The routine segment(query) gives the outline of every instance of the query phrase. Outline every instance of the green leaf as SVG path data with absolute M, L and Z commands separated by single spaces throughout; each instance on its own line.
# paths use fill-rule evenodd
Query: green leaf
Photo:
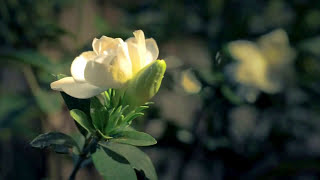
M 111 99 L 108 91 L 106 91 L 102 93 L 102 97 L 104 98 L 104 103 L 106 107 L 109 107 L 111 103 Z
M 128 125 L 123 124 L 121 125 L 120 125 L 115 128 L 108 133 L 111 135 L 117 135 L 117 134 L 122 132 L 125 131 L 134 131 L 136 130 Z
M 142 170 L 147 178 L 150 180 L 157 180 L 157 177 L 156 172 L 151 160 L 150 159 L 145 153 L 136 147 L 130 145 L 114 143 L 101 143 L 100 145 L 124 157 L 130 163 L 131 167 L 136 169 L 138 170 Z
M 131 111 L 124 119 L 123 121 L 127 123 L 127 124 L 131 124 L 131 122 L 135 119 L 140 116 L 142 116 L 145 114 L 140 112 L 138 113 L 134 111 Z
M 232 103 L 236 105 L 238 105 L 244 102 L 242 101 L 241 97 L 237 96 L 228 86 L 222 86 L 221 89 L 222 94 Z
M 82 111 L 88 116 L 90 116 L 90 99 L 78 99 L 68 95 L 66 93 L 62 92 L 61 93 L 61 94 L 69 110 L 76 109 L 78 109 Z
M 74 109 L 78 109 L 82 111 L 88 116 L 90 116 L 90 100 L 88 99 L 78 99 L 70 96 L 63 92 L 61 92 L 62 98 L 63 96 L 64 101 L 68 108 L 70 110 Z M 80 132 L 86 137 L 87 131 L 76 123 L 77 126 Z
M 106 109 L 91 109 L 91 113 L 92 123 L 97 130 L 98 128 L 101 132 L 104 128 L 104 125 L 107 120 L 108 120 L 107 117 L 108 119 L 108 114 Z
M 149 106 L 145 105 L 141 106 L 140 106 L 135 109 L 135 112 L 140 112 L 144 110 L 149 108 Z
M 80 149 L 83 150 L 84 147 L 86 142 L 85 143 L 86 139 L 81 133 L 80 133 L 76 131 L 75 131 L 70 134 L 68 135 L 73 139 L 74 139 Z M 74 151 L 75 154 L 79 155 L 82 153 L 80 152 Z
M 42 149 L 46 148 L 50 148 L 56 152 L 59 153 L 63 153 L 65 154 L 69 152 L 69 148 L 77 148 L 78 152 L 80 150 L 78 146 L 74 140 L 69 136 L 65 134 L 57 132 L 51 132 L 43 134 L 42 134 L 35 138 L 30 144 L 33 147 Z
M 119 155 L 113 152 L 108 149 L 104 148 L 100 147 L 102 148 L 98 148 L 94 154 L 92 154 L 92 159 L 95 166 L 98 171 L 103 177 L 104 179 L 109 180 L 137 180 L 135 172 L 131 167 L 128 161 Z
M 103 105 L 97 97 L 92 97 L 90 100 L 90 108 L 93 109 L 91 108 L 95 109 L 99 109 L 103 108 Z
M 101 34 L 104 34 L 106 32 L 110 32 L 111 28 L 111 26 L 107 23 L 103 17 L 96 15 L 94 19 L 94 25 L 96 26 L 94 26 L 97 31 Z
M 113 139 L 110 139 L 110 141 L 120 143 L 132 145 L 137 146 L 148 146 L 156 144 L 157 142 L 152 136 L 143 132 L 136 131 L 132 130 L 134 131 L 123 131 L 119 132 L 115 135 Z
M 76 109 L 74 109 L 70 111 L 70 114 L 75 121 L 77 122 L 85 129 L 89 132 L 94 132 L 94 128 L 91 122 L 87 116 L 83 111 Z
M 56 74 L 58 75 L 53 75 L 57 77 L 55 78 L 59 80 L 61 79 L 69 76 L 65 75 L 66 74 Z
M 92 119 L 92 123 L 96 129 L 98 129 L 101 131 L 103 131 L 105 124 L 107 124 L 108 118 L 108 113 L 107 109 L 103 106 L 97 97 L 94 97 L 90 99 L 90 115 Z
M 92 123 L 97 130 L 98 128 L 101 132 L 103 130 L 107 120 L 108 120 L 108 113 L 106 108 L 102 105 L 100 101 L 97 97 L 94 97 L 90 99 L 90 114 L 92 121 Z
M 110 132 L 108 131 L 110 130 L 116 126 L 118 121 L 121 117 L 122 113 L 122 106 L 120 105 L 116 110 L 112 111 L 111 112 L 109 116 L 109 118 L 107 126 L 105 130 L 106 133 Z

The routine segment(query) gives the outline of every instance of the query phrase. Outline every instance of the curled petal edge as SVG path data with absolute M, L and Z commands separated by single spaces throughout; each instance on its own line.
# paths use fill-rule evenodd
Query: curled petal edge
M 102 88 L 94 86 L 88 83 L 83 82 L 79 82 L 75 81 L 72 77 L 66 77 L 51 83 L 50 85 L 53 90 L 62 91 L 71 96 L 80 99 L 85 99 L 90 98 L 97 95 L 106 90 L 108 90 L 106 88 Z

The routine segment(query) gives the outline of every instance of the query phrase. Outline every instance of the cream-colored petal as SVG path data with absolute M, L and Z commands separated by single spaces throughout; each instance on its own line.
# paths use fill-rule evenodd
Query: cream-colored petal
M 92 61 L 88 62 L 85 68 L 84 72 L 84 76 L 85 80 L 91 84 L 92 84 L 99 87 L 108 87 L 112 88 L 113 84 L 109 83 L 112 82 L 112 77 L 110 76 L 108 65 L 115 57 L 116 56 L 98 55 L 94 61 Z
M 132 70 L 133 74 L 136 74 L 139 70 L 143 68 L 144 64 L 145 64 L 143 60 L 142 62 L 142 58 L 139 52 L 139 47 L 137 43 L 134 42 L 135 38 L 130 38 L 130 40 L 128 41 L 126 41 L 128 46 L 129 55 L 132 63 Z
M 129 57 L 127 48 L 126 43 L 121 43 L 117 50 L 116 54 L 112 55 L 100 55 L 93 61 L 88 62 L 85 71 L 84 75 L 87 82 L 96 86 L 102 87 L 115 88 L 119 88 L 123 86 L 130 79 L 132 75 L 132 66 Z
M 133 33 L 137 41 L 138 49 L 143 66 L 143 68 L 146 64 L 145 65 L 146 57 L 146 44 L 144 32 L 141 30 L 136 30 L 138 31 L 134 31 Z
M 134 35 L 136 39 L 138 44 L 144 46 L 145 46 L 145 36 L 143 31 L 141 30 L 137 30 L 133 32 Z
M 156 41 L 152 38 L 148 38 L 150 39 L 146 39 L 146 48 L 147 52 L 146 57 L 146 64 L 144 65 L 147 65 L 158 58 L 159 52 L 159 51 Z
M 137 43 L 137 39 L 135 37 L 131 37 L 125 40 L 127 41 L 124 42 L 129 43 L 135 43 L 136 44 Z
M 132 64 L 138 63 L 136 64 L 138 64 L 137 68 L 134 68 L 134 74 L 136 73 L 144 67 L 146 66 L 146 45 L 145 38 L 144 34 L 142 30 L 136 30 L 138 31 L 134 31 L 133 33 L 135 37 L 136 41 L 135 41 L 136 43 L 134 49 L 135 47 L 135 50 L 138 54 L 139 59 L 136 60 L 136 62 L 132 62 Z M 129 49 L 129 53 L 131 52 L 130 49 L 130 45 L 128 44 Z
M 272 93 L 278 91 L 279 89 L 278 85 L 271 81 L 269 74 L 270 68 L 266 59 L 266 58 L 257 45 L 254 43 L 247 41 L 239 40 L 241 41 L 235 41 L 228 44 L 228 49 L 230 53 L 235 59 L 239 61 L 235 67 L 234 72 L 235 79 L 239 82 L 248 86 L 252 86 L 262 90 L 266 92 Z
M 249 41 L 241 40 L 237 40 L 239 41 L 234 41 L 228 44 L 228 49 L 230 53 L 233 57 L 234 58 L 239 61 L 244 62 L 256 60 L 259 61 L 265 61 L 264 57 L 259 48 L 256 44 Z
M 67 94 L 73 97 L 81 99 L 85 99 L 90 98 L 99 94 L 107 89 L 97 87 L 87 83 L 76 82 L 72 77 L 66 77 L 54 82 L 50 85 L 53 90 L 63 91 Z
M 295 50 L 290 47 L 289 40 L 287 33 L 282 29 L 278 29 L 260 37 L 258 41 L 258 45 L 259 45 L 262 52 L 267 58 L 268 63 L 276 68 L 280 66 L 284 66 L 285 67 L 290 63 L 291 63 L 295 56 Z
M 260 37 L 258 40 L 258 44 L 262 46 L 264 45 L 271 44 L 285 45 L 289 45 L 289 39 L 287 33 L 282 29 L 277 29 L 273 31 Z
M 126 83 L 132 76 L 132 63 L 130 59 L 129 54 L 127 43 L 121 43 L 117 51 L 117 58 L 115 59 L 110 63 L 111 67 L 112 76 L 114 80 L 119 82 L 122 84 Z
M 99 39 L 95 38 L 92 43 L 92 46 L 95 53 L 99 55 L 100 54 L 102 54 L 109 49 L 116 49 L 119 43 L 124 41 L 120 38 L 112 38 L 105 36 L 103 36 Z
M 200 92 L 201 88 L 202 88 L 201 84 L 192 72 L 191 70 L 186 70 L 182 72 L 182 74 L 180 82 L 183 88 L 187 93 L 194 94 Z
M 92 51 L 86 51 L 88 52 L 84 52 L 79 56 L 75 58 L 71 65 L 71 73 L 73 77 L 76 81 L 83 82 L 85 81 L 84 76 L 84 70 L 86 66 L 87 62 L 92 60 L 96 57 L 96 53 Z

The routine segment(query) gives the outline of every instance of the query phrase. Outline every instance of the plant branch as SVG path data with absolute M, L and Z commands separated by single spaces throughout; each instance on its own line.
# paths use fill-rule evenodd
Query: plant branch
M 83 149 L 82 153 L 80 154 L 78 159 L 77 160 L 75 165 L 70 176 L 69 175 L 69 180 L 75 180 L 76 175 L 79 170 L 80 169 L 83 162 L 88 158 L 88 154 L 91 152 L 92 148 L 97 145 L 97 140 L 94 138 L 89 138 L 84 148 Z

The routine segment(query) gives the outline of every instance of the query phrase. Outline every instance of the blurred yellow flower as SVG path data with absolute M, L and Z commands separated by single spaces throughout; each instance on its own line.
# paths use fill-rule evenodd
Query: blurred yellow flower
M 275 93 L 280 91 L 283 87 L 285 78 L 284 77 L 285 72 L 290 71 L 290 65 L 295 56 L 294 50 L 290 47 L 288 37 L 285 31 L 281 29 L 277 29 L 267 34 L 262 36 L 258 39 L 256 43 L 244 40 L 233 41 L 227 45 L 228 49 L 232 57 L 238 61 L 233 67 L 232 71 L 234 79 L 238 82 L 244 85 L 258 89 L 268 93 Z
M 93 51 L 84 52 L 73 60 L 71 67 L 71 71 L 72 77 L 67 77 L 51 83 L 51 88 L 59 91 L 63 91 L 71 96 L 78 98 L 89 98 L 99 94 L 104 91 L 110 88 L 121 88 L 125 86 L 129 80 L 143 68 L 157 59 L 159 52 L 158 47 L 154 39 L 146 39 L 142 30 L 138 30 L 133 33 L 134 37 L 128 39 L 124 42 L 121 38 L 111 38 L 103 35 L 100 39 L 94 39 L 92 45 Z
M 194 94 L 200 92 L 201 88 L 201 84 L 196 78 L 193 73 L 189 70 L 186 70 L 182 72 L 181 81 L 182 82 L 180 82 L 183 88 L 187 93 Z

